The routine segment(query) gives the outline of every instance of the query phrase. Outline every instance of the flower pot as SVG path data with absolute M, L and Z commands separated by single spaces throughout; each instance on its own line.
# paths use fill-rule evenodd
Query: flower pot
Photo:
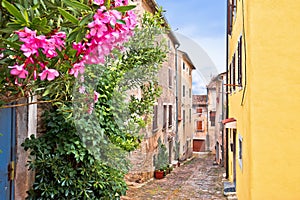
M 160 179 L 164 178 L 164 171 L 157 170 L 154 172 L 154 176 L 156 179 Z

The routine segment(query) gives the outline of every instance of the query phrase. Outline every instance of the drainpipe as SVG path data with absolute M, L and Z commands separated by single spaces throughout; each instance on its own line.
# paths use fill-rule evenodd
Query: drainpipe
M 178 141 L 178 110 L 178 49 L 180 46 L 180 44 L 178 43 L 176 44 L 175 45 L 175 83 L 176 81 L 175 90 L 176 88 L 175 95 L 175 110 L 176 108 L 175 112 L 175 146 L 178 156 L 178 158 L 174 158 L 177 159 L 179 159 L 179 147 L 180 149 L 179 145 L 176 144 Z
M 220 125 L 222 133 L 221 135 L 222 135 L 222 160 L 221 165 L 224 166 L 224 127 L 222 122 L 224 119 L 224 79 L 222 75 L 221 77 L 222 79 L 221 80 L 219 79 L 220 77 L 219 75 L 218 80 L 221 81 L 221 99 L 222 97 L 221 101 L 222 103 L 221 110 L 222 116 L 221 121 L 221 125 Z
M 228 74 L 228 58 L 229 54 L 228 49 L 229 44 L 228 39 L 228 30 L 229 32 L 228 25 L 228 14 L 230 14 L 228 9 L 230 5 L 229 0 L 227 0 L 227 16 L 226 37 L 226 78 L 227 84 L 229 79 Z M 229 154 L 228 141 L 228 130 L 224 128 L 223 128 L 225 132 L 226 140 L 225 142 L 227 143 L 226 146 L 226 161 L 225 159 L 226 167 L 226 177 L 224 178 L 228 179 L 229 177 L 229 170 L 228 165 L 229 163 L 228 158 Z M 227 94 L 228 88 L 228 84 L 226 87 L 226 115 L 224 119 L 227 119 L 229 116 L 229 109 L 228 92 Z M 223 142 L 225 145 L 224 141 L 224 137 L 223 140 Z M 224 155 L 225 157 L 225 154 Z

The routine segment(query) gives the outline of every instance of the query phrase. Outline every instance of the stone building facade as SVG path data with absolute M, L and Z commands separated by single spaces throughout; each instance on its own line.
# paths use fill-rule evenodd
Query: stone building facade
M 167 149 L 170 164 L 176 157 L 176 123 L 175 119 L 176 107 L 176 103 L 175 99 L 176 93 L 176 79 L 175 81 L 176 64 L 175 60 L 179 43 L 174 34 L 170 32 L 167 34 L 162 34 L 167 43 L 169 50 L 166 61 L 164 63 L 158 74 L 158 82 L 162 92 L 161 96 L 157 100 L 153 108 L 152 122 L 143 132 L 144 138 L 140 145 L 140 148 L 130 153 L 129 157 L 132 167 L 126 177 L 127 181 L 134 182 L 143 182 L 152 178 L 153 178 L 153 173 L 155 169 L 154 164 L 155 158 L 157 153 L 158 141 L 160 139 Z M 141 18 L 144 12 L 148 12 L 153 13 L 157 12 L 157 3 L 153 0 L 138 0 L 133 3 L 136 4 L 136 11 Z
M 226 79 L 226 72 L 219 74 L 215 80 L 216 84 L 216 111 L 215 124 L 216 144 L 215 148 L 216 156 L 216 162 L 219 164 L 223 165 L 224 163 L 225 158 L 226 154 L 225 150 L 226 140 L 224 126 L 222 122 L 225 118 L 227 106 L 226 108 L 226 85 L 225 87 Z
M 193 136 L 192 103 L 192 72 L 195 68 L 192 62 L 187 53 L 182 51 L 178 51 L 178 74 L 177 78 L 178 82 L 178 125 L 179 157 L 180 160 L 184 160 L 192 156 L 192 142 Z
M 223 137 L 224 133 L 222 121 L 224 118 L 226 107 L 226 97 L 224 85 L 226 80 L 226 73 L 221 73 L 212 79 L 207 86 L 208 104 L 208 116 L 207 114 L 208 122 L 208 132 L 207 136 L 209 143 L 207 146 L 207 150 L 216 154 L 216 162 L 221 163 L 223 159 L 224 155 L 223 149 L 224 143 Z
M 193 134 L 193 151 L 196 152 L 204 152 L 206 149 L 206 137 L 208 132 L 207 131 L 207 95 L 193 95 L 192 103 L 193 105 L 193 121 L 194 125 Z

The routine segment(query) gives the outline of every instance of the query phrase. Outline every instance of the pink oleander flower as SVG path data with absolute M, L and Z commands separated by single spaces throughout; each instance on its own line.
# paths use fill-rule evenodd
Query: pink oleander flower
M 92 114 L 94 108 L 94 104 L 92 103 L 90 103 L 88 108 L 88 112 L 87 110 L 88 114 Z
M 76 56 L 78 56 L 83 53 L 86 52 L 87 49 L 86 48 L 82 42 L 76 43 L 75 41 L 72 46 L 73 46 L 73 49 L 77 50 Z
M 127 11 L 127 17 L 124 18 L 124 22 L 125 21 L 127 26 L 132 30 L 134 30 L 134 28 L 135 28 L 137 24 L 137 20 L 136 15 L 134 12 L 135 11 L 129 10 L 131 11 Z
M 84 94 L 85 92 L 85 87 L 84 86 L 80 86 L 79 89 L 79 93 Z
M 80 61 L 84 64 L 101 64 L 105 63 L 106 56 L 110 55 L 114 48 L 121 49 L 123 43 L 128 41 L 129 37 L 133 36 L 133 31 L 137 23 L 136 16 L 133 11 L 129 11 L 124 15 L 120 12 L 116 10 L 109 10 L 103 5 L 104 1 L 98 1 L 93 2 L 101 6 L 93 16 L 93 21 L 88 24 L 89 31 L 85 36 L 87 40 L 79 43 L 73 43 L 73 47 L 76 51 L 76 56 L 80 57 Z M 112 0 L 112 6 L 122 6 L 128 4 L 128 0 Z M 77 78 L 79 69 L 84 67 L 79 67 L 75 66 L 69 70 L 69 74 L 73 74 Z M 124 24 L 118 20 L 122 20 L 126 23 Z
M 55 47 L 59 49 L 60 51 L 61 49 L 65 44 L 66 34 L 67 33 L 61 32 L 57 32 L 59 33 L 55 33 L 55 35 L 52 35 L 51 38 L 52 39 L 54 40 Z
M 22 49 L 20 50 L 24 52 L 23 53 L 27 58 L 31 56 L 36 54 L 37 56 L 38 54 L 38 46 L 37 48 L 36 44 L 32 44 L 32 45 L 25 43 L 23 44 L 22 44 L 20 49 Z
M 55 44 L 51 42 L 53 41 L 48 40 L 43 46 L 43 51 L 41 51 L 45 54 L 47 58 L 53 58 L 57 56 L 56 47 L 55 49 Z
M 123 4 L 123 0 L 115 0 L 115 5 L 116 7 L 124 5 Z
M 17 78 L 15 78 L 15 83 L 14 81 L 15 85 L 20 86 L 22 86 L 22 83 L 19 83 Z
M 82 84 L 84 81 L 84 76 L 80 76 L 80 79 L 79 79 Z
M 99 96 L 100 94 L 96 91 L 94 91 L 94 102 L 97 103 L 98 101 Z
M 18 65 L 10 66 L 8 67 L 12 69 L 10 72 L 11 75 L 18 76 L 20 78 L 25 79 L 27 77 L 28 73 L 28 71 L 24 69 L 24 64 L 20 65 Z
M 43 70 L 46 68 L 46 64 L 42 62 L 38 62 L 39 66 L 40 64 L 40 69 Z
M 106 25 L 101 20 L 97 19 L 94 20 L 94 21 L 88 24 L 89 29 L 90 27 L 90 32 L 88 33 L 86 37 L 89 39 L 90 38 L 94 37 L 101 38 L 107 30 L 108 30 Z
M 43 72 L 39 74 L 41 80 L 45 80 L 47 78 L 48 81 L 52 81 L 53 80 L 57 77 L 59 76 L 59 72 L 57 70 L 53 69 L 48 69 L 47 66 Z
M 18 35 L 21 41 L 25 40 L 26 42 L 27 38 L 32 38 L 36 37 L 36 31 L 33 31 L 26 27 L 25 26 L 24 30 L 20 30 L 15 32 L 18 34 Z
M 100 6 L 104 4 L 104 0 L 94 0 L 94 4 L 99 5 L 100 5 Z
M 65 44 L 66 35 L 64 32 L 60 32 L 56 33 L 49 38 L 45 38 L 47 37 L 43 35 L 36 36 L 36 32 L 31 30 L 26 27 L 25 26 L 24 30 L 16 31 L 16 32 L 19 36 L 20 41 L 24 42 L 21 46 L 21 50 L 26 57 L 29 57 L 35 55 L 38 57 L 39 55 L 38 49 L 42 49 L 42 51 L 46 56 L 48 58 L 52 58 L 57 56 L 56 48 L 57 49 L 61 51 Z
M 73 76 L 77 78 L 79 73 L 82 74 L 84 73 L 85 67 L 83 62 L 78 62 L 80 63 L 75 63 L 73 67 L 73 68 L 70 69 L 69 72 L 70 75 L 75 75 Z

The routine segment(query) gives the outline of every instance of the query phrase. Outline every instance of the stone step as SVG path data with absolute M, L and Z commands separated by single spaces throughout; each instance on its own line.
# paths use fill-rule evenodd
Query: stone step
M 233 196 L 227 196 L 227 200 L 238 200 L 237 196 L 235 195 Z

